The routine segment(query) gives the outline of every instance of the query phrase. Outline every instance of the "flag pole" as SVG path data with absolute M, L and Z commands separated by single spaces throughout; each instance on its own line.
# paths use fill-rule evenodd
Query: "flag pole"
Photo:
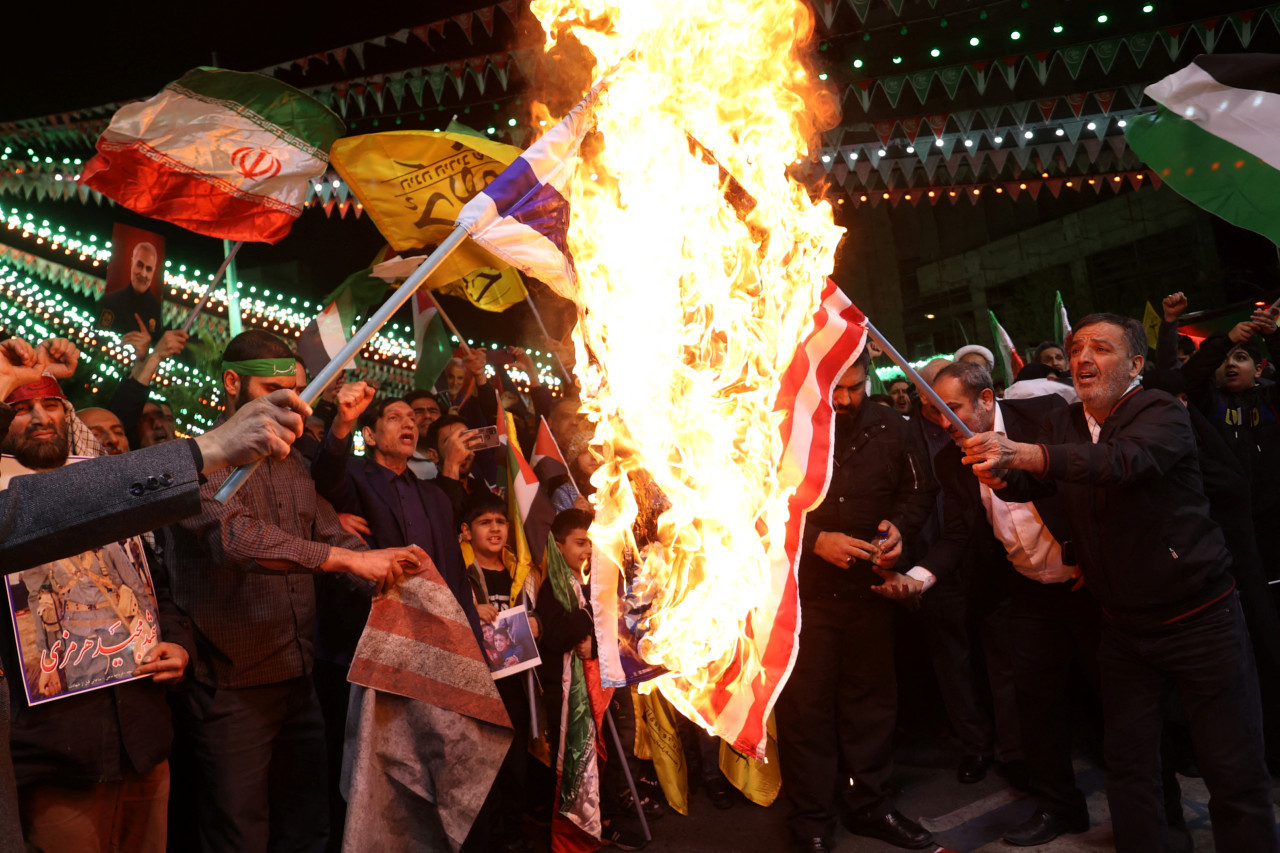
M 181 327 L 181 331 L 188 332 L 211 297 L 215 289 L 243 244 L 243 241 L 236 241 L 230 248 L 199 301 L 195 305 Z
M 539 327 L 542 333 L 547 340 L 549 345 L 554 343 L 554 339 L 550 335 L 536 306 L 526 288 L 525 301 L 531 309 Z M 557 366 L 566 380 L 572 385 L 573 379 L 559 358 L 556 352 L 552 348 L 551 356 Z
M 466 354 L 470 355 L 472 351 L 468 344 L 444 310 L 432 291 L 429 288 L 426 292 L 429 299 L 442 320 L 458 340 L 460 345 Z M 430 263 L 435 256 L 434 252 L 431 257 L 422 265 L 425 266 Z
M 313 405 L 328 385 L 372 338 L 385 323 L 403 306 L 426 279 L 468 235 L 465 227 L 457 226 L 450 234 L 369 319 L 361 328 L 299 394 L 305 404 Z M 256 468 L 259 461 L 235 468 L 214 496 L 223 504 L 235 494 Z
M 646 841 L 651 841 L 652 837 L 639 795 L 625 753 L 622 742 L 612 716 L 611 707 L 606 707 L 604 717 L 607 722 L 618 755 L 618 759 L 625 776 Z
M 870 337 L 877 342 L 886 355 L 899 366 L 907 377 L 916 387 L 922 396 L 927 398 L 940 412 L 949 412 L 950 408 L 944 403 L 936 392 L 919 374 L 875 326 L 868 319 L 865 324 L 865 330 Z M 973 437 L 973 432 L 961 421 L 955 417 L 949 417 L 948 420 L 956 430 L 966 438 Z

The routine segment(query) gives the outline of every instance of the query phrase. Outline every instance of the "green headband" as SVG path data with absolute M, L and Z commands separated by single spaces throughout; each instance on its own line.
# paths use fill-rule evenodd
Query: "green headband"
M 238 361 L 224 361 L 221 366 L 223 371 L 231 370 L 240 375 L 247 376 L 269 377 L 282 376 L 296 376 L 296 358 L 261 358 Z

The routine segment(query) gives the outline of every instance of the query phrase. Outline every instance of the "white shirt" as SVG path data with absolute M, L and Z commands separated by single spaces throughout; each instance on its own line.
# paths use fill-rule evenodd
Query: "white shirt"
M 1054 538 L 1040 516 L 1034 504 L 1006 502 L 996 497 L 988 486 L 979 482 L 980 495 L 987 518 L 997 539 L 1003 544 L 1010 562 L 1019 573 L 1039 583 L 1059 583 L 1077 576 L 1077 568 L 1063 565 L 1061 546 Z M 924 582 L 926 591 L 936 579 L 931 572 L 920 565 L 908 571 L 908 575 Z M 1004 434 L 1005 430 L 1001 407 L 997 401 L 993 431 Z
M 431 480 L 435 479 L 438 473 L 437 464 L 428 459 L 415 449 L 414 453 L 407 461 L 407 465 L 417 478 L 421 480 Z

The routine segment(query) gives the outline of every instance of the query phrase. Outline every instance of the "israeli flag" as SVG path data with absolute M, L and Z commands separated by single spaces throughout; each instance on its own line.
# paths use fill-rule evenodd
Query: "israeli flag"
M 512 163 L 479 194 L 463 207 L 456 221 L 481 246 L 525 273 L 551 286 L 562 294 L 572 294 L 576 288 L 576 278 L 567 245 L 569 203 L 562 193 L 577 164 L 580 145 L 591 124 L 591 114 L 602 87 L 598 83 L 575 108 Z

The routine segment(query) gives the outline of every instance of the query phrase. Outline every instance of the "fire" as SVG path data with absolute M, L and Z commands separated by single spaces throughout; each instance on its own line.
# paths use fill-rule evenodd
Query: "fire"
M 813 25 L 810 12 L 796 0 L 648 0 L 620 3 L 603 0 L 534 0 L 532 7 L 553 42 L 571 32 L 596 58 L 596 79 L 609 78 L 595 112 L 600 137 L 569 187 L 572 217 L 568 244 L 577 268 L 579 316 L 574 338 L 584 411 L 596 427 L 592 446 L 604 462 L 594 475 L 596 519 L 592 532 L 598 555 L 625 570 L 641 624 L 643 658 L 671 670 L 654 683 L 684 714 L 708 726 L 709 689 L 732 670 L 744 688 L 757 673 L 742 638 L 772 621 L 762 607 L 769 583 L 793 485 L 778 481 L 780 413 L 773 411 L 780 377 L 812 318 L 841 234 L 827 202 L 816 202 L 786 171 L 808 155 L 814 85 L 800 58 Z

